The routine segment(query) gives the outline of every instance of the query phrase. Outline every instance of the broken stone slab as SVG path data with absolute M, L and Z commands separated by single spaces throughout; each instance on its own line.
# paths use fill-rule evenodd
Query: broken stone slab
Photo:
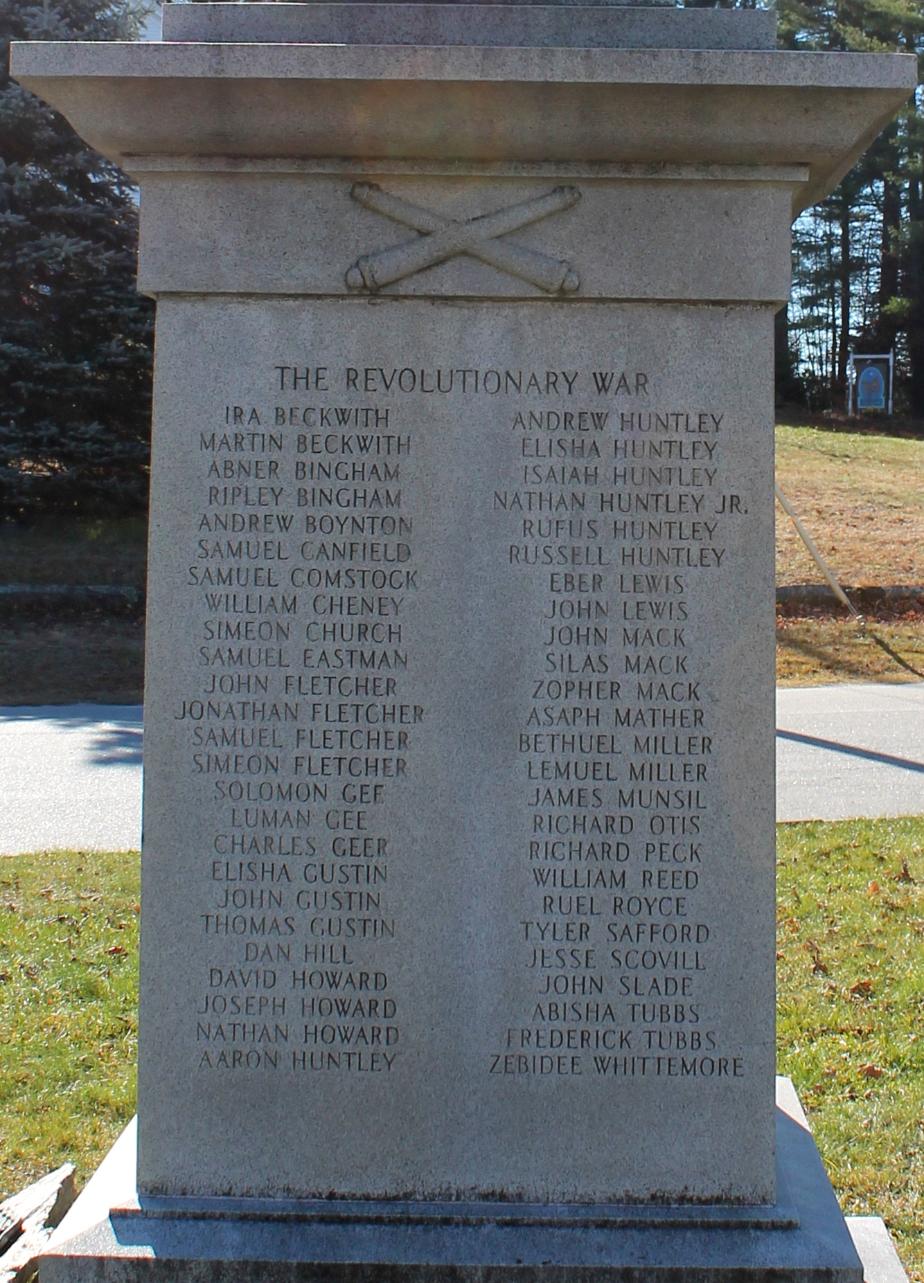
M 75 1200 L 77 1194 L 73 1164 L 66 1163 L 0 1204 L 0 1283 L 24 1283 L 36 1276 L 38 1257 L 49 1241 L 51 1235 Z

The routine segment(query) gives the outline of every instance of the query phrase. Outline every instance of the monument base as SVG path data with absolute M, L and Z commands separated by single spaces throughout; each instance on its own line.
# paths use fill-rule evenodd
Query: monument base
M 513 1204 L 307 1203 L 213 1199 L 138 1199 L 135 1190 L 135 1128 L 127 1129 L 57 1231 L 41 1262 L 41 1283 L 249 1283 L 398 1283 L 506 1283 L 527 1278 L 545 1283 L 681 1283 L 784 1283 L 862 1283 L 865 1273 L 789 1079 L 777 1082 L 778 1203 L 767 1207 L 679 1205 L 531 1206 Z

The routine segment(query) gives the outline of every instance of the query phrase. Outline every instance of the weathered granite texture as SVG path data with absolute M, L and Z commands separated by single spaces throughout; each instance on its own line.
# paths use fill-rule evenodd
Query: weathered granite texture
M 346 158 L 513 166 L 520 163 L 807 165 L 810 179 L 794 191 L 794 209 L 816 201 L 836 183 L 909 94 L 915 66 L 913 55 L 822 54 L 767 51 L 535 48 L 200 44 L 190 43 L 127 45 L 37 42 L 13 46 L 13 75 L 74 119 L 89 142 L 137 174 L 155 157 L 207 169 L 215 158 L 282 161 Z
M 52 1255 L 47 1278 L 504 1278 L 860 1281 L 860 1265 L 792 1100 L 773 1149 L 772 315 L 788 292 L 788 218 L 829 189 L 914 87 L 913 57 L 782 53 L 766 48 L 765 16 L 632 11 L 562 12 L 472 8 L 469 42 L 457 7 L 260 10 L 242 5 L 170 14 L 177 41 L 148 46 L 29 44 L 14 50 L 14 72 L 138 178 L 142 189 L 141 285 L 159 302 L 150 567 L 138 1182 L 140 1201 Z M 661 42 L 670 26 L 690 33 L 688 48 L 627 47 Z M 295 43 L 250 42 L 260 22 Z
M 556 173 L 467 174 L 391 172 L 392 166 L 370 164 L 350 175 L 341 164 L 314 165 L 311 172 L 250 172 L 244 183 L 230 165 L 217 172 L 144 171 L 139 281 L 142 289 L 158 296 L 174 293 L 290 295 L 296 282 L 302 296 L 355 297 L 347 281 L 348 269 L 362 257 L 414 239 L 414 232 L 351 194 L 372 185 L 387 195 L 441 217 L 463 221 L 541 199 L 564 183 L 580 197 L 575 203 L 516 231 L 508 243 L 573 266 L 580 283 L 570 300 L 634 299 L 717 302 L 783 302 L 788 296 L 790 266 L 789 213 L 794 193 L 806 179 L 806 167 L 672 167 L 653 172 L 642 167 L 597 170 L 579 167 Z M 549 298 L 543 283 L 464 253 L 384 286 L 383 293 L 415 297 Z M 696 252 L 677 252 L 692 236 Z
M 776 17 L 774 9 L 738 11 L 711 9 L 683 11 L 671 6 L 668 0 L 658 6 L 558 4 L 500 4 L 481 6 L 474 22 L 470 4 L 432 4 L 421 0 L 404 3 L 382 2 L 367 3 L 259 4 L 229 4 L 165 5 L 163 21 L 163 40 L 170 41 L 385 44 L 390 45 L 472 45 L 606 47 L 642 48 L 683 46 L 700 49 L 774 48 L 776 43 Z
M 454 1280 L 510 1283 L 527 1278 L 553 1283 L 777 1283 L 782 1279 L 819 1283 L 863 1283 L 863 1271 L 790 1083 L 781 1079 L 778 1088 L 777 1129 L 780 1202 L 764 1209 L 721 1209 L 713 1207 L 527 1208 L 514 1215 L 509 1208 L 463 1205 L 425 1208 L 388 1205 L 365 1208 L 324 1204 L 226 1207 L 194 1203 L 182 1209 L 135 1197 L 133 1182 L 134 1129 L 128 1129 L 58 1231 L 42 1264 L 42 1283 L 184 1283 L 272 1281 L 276 1283 L 313 1283 L 320 1279 L 425 1283 Z M 893 1283 L 889 1276 L 870 1274 L 865 1283 Z
M 147 723 L 140 1147 L 142 1188 L 148 1193 L 605 1201 L 635 1198 L 772 1201 L 773 977 L 772 614 L 772 457 L 770 308 L 514 303 L 160 298 L 146 706 L 165 712 Z M 226 649 L 245 640 L 252 668 L 268 676 L 265 743 L 237 763 L 245 797 L 230 807 L 213 733 L 232 710 L 215 701 L 214 680 L 240 671 Z M 235 1072 L 222 1059 L 229 993 L 251 991 L 257 1036 Z M 263 476 L 225 467 L 226 405 L 243 407 L 242 429 L 259 430 Z M 225 517 L 235 510 L 257 522 L 231 533 L 246 540 L 248 582 L 221 592 L 206 572 L 229 566 Z M 264 811 L 303 817 L 293 831 L 251 835 L 261 799 Z M 240 858 L 275 855 L 274 871 L 255 883 Z M 333 982 L 365 985 L 339 1018 Z M 366 805 L 344 805 L 344 786 L 359 779 L 367 781 Z M 291 386 L 310 353 L 312 390 Z M 371 1025 L 354 1014 L 373 998 Z M 332 485 L 317 465 L 340 466 Z M 352 965 L 329 971 L 345 949 Z

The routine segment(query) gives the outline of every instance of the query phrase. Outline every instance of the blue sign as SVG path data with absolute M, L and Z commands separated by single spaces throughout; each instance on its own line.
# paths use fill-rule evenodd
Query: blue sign
M 857 409 L 882 410 L 886 408 L 885 381 L 881 370 L 876 365 L 866 365 L 860 373 L 857 385 Z

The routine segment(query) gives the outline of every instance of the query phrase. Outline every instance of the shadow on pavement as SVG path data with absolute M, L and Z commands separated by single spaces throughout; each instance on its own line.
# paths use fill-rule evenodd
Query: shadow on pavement
M 776 729 L 777 738 L 861 758 L 910 771 L 924 773 L 924 763 L 846 744 L 800 733 Z
M 136 728 L 111 726 L 100 730 L 90 747 L 90 763 L 95 766 L 127 765 L 132 766 L 141 765 L 143 760 L 143 732 L 140 726 Z
M 90 733 L 85 740 L 88 764 L 94 766 L 141 766 L 143 758 L 143 727 L 141 706 L 131 705 L 104 705 L 83 704 L 71 706 L 0 706 L 0 736 L 4 725 L 19 723 L 42 723 L 41 731 Z

